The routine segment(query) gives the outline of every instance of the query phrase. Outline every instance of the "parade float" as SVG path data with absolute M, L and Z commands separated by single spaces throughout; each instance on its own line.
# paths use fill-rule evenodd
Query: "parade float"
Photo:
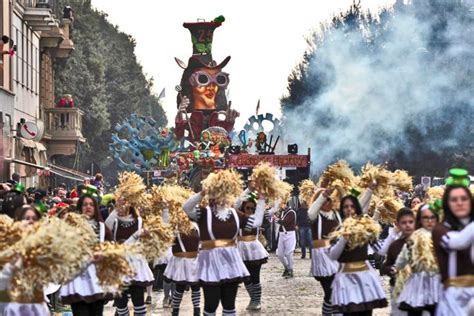
M 234 127 L 236 118 L 240 115 L 226 95 L 226 91 L 230 81 L 229 74 L 223 70 L 232 57 L 228 56 L 218 63 L 212 57 L 212 43 L 214 31 L 224 23 L 224 17 L 220 16 L 211 21 L 199 21 L 191 23 L 184 23 L 183 27 L 190 30 L 193 48 L 193 53 L 187 63 L 177 58 L 174 59 L 183 71 L 180 84 L 176 86 L 178 111 L 174 128 L 159 127 L 152 118 L 132 115 L 121 123 L 116 125 L 110 146 L 110 150 L 118 166 L 124 170 L 134 171 L 144 176 L 148 184 L 170 181 L 189 186 L 196 190 L 200 188 L 200 183 L 212 170 L 231 168 L 238 170 L 246 181 L 253 168 L 263 161 L 269 162 L 279 170 L 281 178 L 297 186 L 300 181 L 309 177 L 310 159 L 309 148 L 307 154 L 298 154 L 298 144 L 286 144 L 281 131 L 280 121 L 270 113 L 258 114 L 259 104 L 255 115 L 248 119 L 242 130 L 236 131 Z

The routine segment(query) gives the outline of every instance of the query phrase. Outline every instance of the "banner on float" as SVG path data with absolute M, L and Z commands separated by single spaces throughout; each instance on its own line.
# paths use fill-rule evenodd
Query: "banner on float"
M 305 168 L 309 167 L 309 155 L 263 155 L 241 154 L 236 155 L 230 155 L 228 159 L 228 166 L 232 168 L 252 168 L 256 166 L 261 162 L 267 162 L 271 163 L 274 167 L 298 168 Z

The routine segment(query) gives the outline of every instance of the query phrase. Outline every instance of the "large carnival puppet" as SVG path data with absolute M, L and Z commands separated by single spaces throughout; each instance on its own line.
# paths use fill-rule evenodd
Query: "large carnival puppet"
M 233 110 L 225 95 L 225 91 L 229 83 L 229 74 L 224 72 L 223 69 L 230 60 L 230 56 L 226 57 L 223 61 L 218 64 L 213 58 L 211 54 L 213 34 L 214 30 L 222 24 L 225 18 L 221 16 L 210 22 L 205 22 L 185 23 L 182 25 L 190 31 L 193 45 L 193 54 L 189 59 L 187 64 L 175 57 L 175 59 L 179 66 L 184 69 L 180 85 L 181 86 L 177 86 L 178 94 L 177 99 L 178 111 L 175 122 L 175 134 L 180 140 L 184 137 L 193 142 L 198 142 L 201 136 L 201 132 L 210 127 L 220 127 L 224 129 L 228 132 L 232 131 L 236 119 L 239 115 L 238 111 Z

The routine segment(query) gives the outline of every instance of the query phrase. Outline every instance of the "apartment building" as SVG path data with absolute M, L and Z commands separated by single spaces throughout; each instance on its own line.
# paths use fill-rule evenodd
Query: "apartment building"
M 54 93 L 54 61 L 58 58 L 67 58 L 75 48 L 69 36 L 69 29 L 72 22 L 71 12 L 59 12 L 54 0 L 0 0 L 1 34 L 8 36 L 12 41 L 3 48 L 10 50 L 16 44 L 16 52 L 12 54 L 3 54 L 2 67 L 0 71 L 0 126 L 2 141 L 0 147 L 0 177 L 4 182 L 15 172 L 20 174 L 23 183 L 28 186 L 47 186 L 52 172 L 78 180 L 82 179 L 67 171 L 57 170 L 52 162 L 57 155 L 71 155 L 76 152 L 78 144 L 85 141 L 81 130 L 82 112 L 77 108 L 55 108 L 56 97 Z

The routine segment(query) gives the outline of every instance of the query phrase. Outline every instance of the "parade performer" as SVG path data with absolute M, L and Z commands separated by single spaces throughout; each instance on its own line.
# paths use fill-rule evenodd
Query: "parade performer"
M 163 308 L 167 308 L 171 306 L 171 302 L 173 289 L 173 284 L 169 281 L 163 278 L 164 277 L 164 273 L 167 268 L 169 261 L 173 256 L 171 247 L 169 247 L 163 255 L 156 259 L 153 263 L 154 268 L 159 272 L 157 273 L 159 278 L 162 277 L 162 284 L 164 296 L 163 299 Z M 151 296 L 149 296 L 150 302 L 151 304 Z M 148 301 L 148 296 L 147 299 Z
M 328 255 L 328 249 L 330 245 L 329 234 L 333 232 L 336 228 L 340 226 L 342 222 L 341 218 L 343 214 L 334 209 L 333 199 L 332 195 L 335 189 L 318 189 L 313 197 L 313 202 L 308 212 L 308 215 L 312 224 L 311 228 L 312 232 L 313 244 L 311 268 L 311 272 L 313 276 L 322 286 L 324 293 L 324 300 L 322 310 L 323 315 L 332 314 L 331 299 L 332 292 L 331 288 L 335 274 L 339 268 L 339 264 L 336 260 L 332 260 Z M 369 205 L 375 183 L 373 183 L 365 192 L 360 199 L 363 205 L 362 213 L 366 213 Z M 357 200 L 356 196 L 351 195 L 345 197 L 341 204 L 350 198 L 353 202 Z
M 406 242 L 394 266 L 395 271 L 401 270 L 409 264 L 411 272 L 410 275 L 397 299 L 397 303 L 400 310 L 408 311 L 410 315 L 422 315 L 424 310 L 428 311 L 430 315 L 434 315 L 435 307 L 438 301 L 442 289 L 438 266 L 435 258 L 432 240 L 432 231 L 439 219 L 438 215 L 430 205 L 425 205 L 421 207 L 416 216 L 417 229 Z
M 70 304 L 72 309 L 73 315 L 84 316 L 91 316 L 102 315 L 107 292 L 100 286 L 97 276 L 96 267 L 94 263 L 90 263 L 84 271 L 73 280 L 63 285 L 60 290 L 60 296 L 62 304 Z M 97 200 L 89 195 L 85 194 L 79 198 L 77 206 L 78 211 L 86 217 L 97 238 L 97 243 L 102 243 L 106 240 L 112 240 L 112 236 L 110 230 L 105 225 L 99 211 Z
M 276 252 L 277 255 L 284 267 L 284 271 L 282 276 L 286 278 L 293 278 L 294 276 L 293 270 L 294 262 L 293 257 L 296 245 L 296 213 L 290 206 L 285 206 L 282 210 L 280 217 L 275 214 L 273 216 L 274 221 L 280 225 L 279 230 L 278 244 Z
M 453 315 L 468 315 L 467 307 L 474 294 L 474 267 L 472 255 L 472 242 L 463 243 L 456 245 L 457 232 L 461 231 L 466 228 L 471 228 L 471 231 L 462 231 L 467 234 L 472 233 L 472 225 L 468 225 L 474 221 L 473 203 L 472 195 L 468 187 L 470 181 L 469 180 L 467 171 L 460 169 L 451 169 L 450 172 L 451 177 L 447 181 L 447 187 L 443 196 L 443 201 L 444 221 L 436 226 L 433 231 L 433 242 L 444 288 L 436 310 L 436 315 L 442 316 Z M 453 241 L 450 240 L 452 235 Z
M 177 232 L 175 242 L 172 248 L 172 256 L 168 262 L 164 275 L 166 280 L 175 284 L 175 288 L 172 297 L 173 316 L 179 315 L 180 306 L 187 286 L 191 287 L 191 293 L 193 308 L 193 312 L 194 316 L 200 316 L 200 289 L 197 271 L 197 259 L 198 255 L 200 238 L 199 233 L 199 227 L 194 221 L 192 224 L 193 229 L 189 233 L 185 234 Z
M 262 265 L 268 261 L 268 254 L 264 247 L 258 238 L 260 232 L 258 227 L 249 231 L 240 229 L 237 245 L 244 263 L 250 274 L 250 279 L 245 281 L 244 283 L 250 297 L 250 301 L 246 309 L 257 311 L 261 309 L 261 305 L 262 287 L 260 283 L 260 273 Z M 265 208 L 262 196 L 258 202 L 256 198 L 257 197 L 256 193 L 246 190 L 242 198 L 243 202 L 240 206 L 236 205 L 236 209 L 237 209 L 246 216 L 250 216 L 254 214 L 257 208 Z M 263 204 L 256 205 L 261 202 Z
M 391 297 L 392 295 L 391 307 L 393 315 L 406 315 L 406 312 L 403 312 L 398 309 L 397 298 L 397 294 L 395 290 L 395 287 L 397 283 L 397 272 L 402 275 L 398 277 L 405 277 L 406 272 L 401 270 L 397 271 L 394 266 L 398 257 L 402 250 L 406 242 L 413 232 L 414 233 L 416 220 L 415 215 L 411 209 L 407 208 L 403 208 L 398 211 L 396 221 L 396 228 L 391 231 L 378 252 L 380 254 L 386 254 L 386 258 L 382 266 L 381 272 L 390 277 Z M 403 280 L 398 280 L 399 284 Z
M 331 302 L 331 286 L 336 272 L 339 266 L 338 262 L 328 257 L 328 250 L 330 243 L 329 234 L 335 230 L 342 222 L 341 217 L 337 211 L 333 209 L 333 202 L 330 196 L 333 190 L 327 189 L 319 189 L 315 195 L 315 202 L 309 207 L 308 215 L 312 224 L 311 228 L 312 232 L 313 243 L 311 267 L 311 272 L 313 276 L 322 286 L 324 293 L 324 298 L 322 310 L 322 315 L 327 315 L 332 313 Z
M 164 221 L 168 223 L 173 230 L 174 234 L 174 242 L 172 248 L 172 254 L 169 259 L 164 274 L 164 278 L 167 283 L 172 283 L 175 288 L 172 294 L 172 315 L 179 315 L 180 306 L 184 293 L 189 286 L 191 288 L 193 308 L 193 315 L 199 316 L 200 312 L 200 292 L 199 281 L 197 271 L 197 258 L 200 244 L 199 227 L 195 222 L 192 222 L 182 208 L 183 203 L 193 195 L 193 191 L 177 185 L 163 185 L 158 187 L 154 186 L 152 189 L 152 203 L 159 206 L 163 209 L 163 215 Z
M 143 221 L 139 214 L 139 207 L 146 204 L 142 195 L 145 189 L 142 178 L 135 174 L 125 172 L 119 176 L 119 186 L 115 193 L 117 203 L 116 206 L 116 214 L 110 220 L 106 220 L 106 225 L 112 232 L 113 240 L 118 243 L 133 243 L 138 241 L 140 237 L 144 232 L 143 227 Z M 118 315 L 129 315 L 128 302 L 128 296 L 130 295 L 134 308 L 134 315 L 146 315 L 146 308 L 144 298 L 144 293 L 146 286 L 151 285 L 154 279 L 153 274 L 149 267 L 145 257 L 141 255 L 135 255 L 129 257 L 130 264 L 135 272 L 135 275 L 129 280 L 130 284 L 127 290 L 122 293 L 120 297 L 115 299 L 115 303 Z
M 249 277 L 249 273 L 236 246 L 236 242 L 240 229 L 251 230 L 261 225 L 263 218 L 264 209 L 257 209 L 254 215 L 248 216 L 239 213 L 232 207 L 236 199 L 241 194 L 242 182 L 237 172 L 227 170 L 210 174 L 203 182 L 203 191 L 193 196 L 182 206 L 190 218 L 196 221 L 199 227 L 201 243 L 201 250 L 198 257 L 198 276 L 204 292 L 204 315 L 214 315 L 219 303 L 222 303 L 224 315 L 236 315 L 235 302 L 238 289 L 238 284 Z M 206 195 L 207 199 L 204 207 L 197 207 Z
M 0 295 L 1 299 L 0 308 L 1 315 L 8 316 L 28 315 L 43 316 L 49 316 L 50 312 L 46 304 L 43 289 L 50 283 L 60 284 L 68 282 L 81 272 L 91 259 L 90 243 L 94 234 L 86 234 L 79 228 L 57 218 L 51 218 L 32 225 L 25 225 L 25 223 L 17 223 L 13 224 L 2 217 L 0 221 L 0 261 L 3 265 L 0 274 Z
M 357 198 L 350 196 L 342 199 L 340 207 L 340 212 L 343 216 L 344 220 L 342 227 L 329 235 L 337 240 L 336 244 L 329 249 L 329 257 L 333 260 L 338 260 L 340 267 L 334 278 L 332 286 L 332 291 L 331 302 L 335 310 L 344 313 L 359 313 L 356 315 L 371 315 L 373 309 L 387 307 L 387 301 L 379 277 L 373 269 L 368 261 L 368 245 L 376 242 L 381 230 L 379 225 L 366 215 L 362 215 L 362 208 Z

